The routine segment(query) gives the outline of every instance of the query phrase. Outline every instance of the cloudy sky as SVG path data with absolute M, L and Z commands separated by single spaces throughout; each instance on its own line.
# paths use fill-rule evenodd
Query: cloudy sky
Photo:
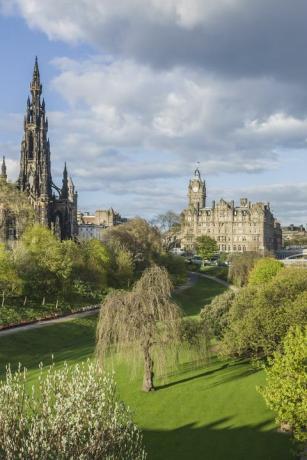
M 38 56 L 48 114 L 54 180 L 59 181 L 65 159 L 79 192 L 80 209 L 91 211 L 112 206 L 126 216 L 140 215 L 150 217 L 169 209 L 179 211 L 185 206 L 188 180 L 197 162 L 207 182 L 208 203 L 221 197 L 238 200 L 242 195 L 254 200 L 271 202 L 272 209 L 283 224 L 307 222 L 307 0 L 9 0 L 0 0 L 0 153 L 7 155 L 10 178 L 17 177 L 23 115 L 35 57 Z

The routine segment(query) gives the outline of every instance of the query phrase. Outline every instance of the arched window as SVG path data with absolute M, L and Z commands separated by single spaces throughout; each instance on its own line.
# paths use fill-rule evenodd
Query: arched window
M 28 157 L 31 161 L 33 158 L 33 133 L 31 132 L 29 132 L 28 137 Z

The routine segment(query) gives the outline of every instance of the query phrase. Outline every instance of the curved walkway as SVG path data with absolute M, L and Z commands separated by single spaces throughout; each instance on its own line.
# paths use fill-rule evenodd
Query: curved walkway
M 229 283 L 228 282 L 211 275 L 208 275 L 203 273 L 195 272 L 188 272 L 195 275 L 197 275 L 200 277 L 206 278 L 210 280 L 214 281 L 236 292 L 240 289 L 239 288 Z
M 25 331 L 39 328 L 59 323 L 61 323 L 84 317 L 91 316 L 97 313 L 100 307 L 98 307 L 90 310 L 74 313 L 64 316 L 48 320 L 42 320 L 29 324 L 17 326 L 11 328 L 5 329 L 0 331 L 0 337 L 9 335 L 17 333 L 20 331 Z
M 98 307 L 90 310 L 74 313 L 61 317 L 53 318 L 55 319 L 37 321 L 31 324 L 22 325 L 14 327 L 8 329 L 0 330 L 0 337 L 1 337 L 17 333 L 20 331 L 25 331 L 40 328 L 51 325 L 65 322 L 84 317 L 90 316 L 96 314 L 99 310 L 100 306 L 96 306 Z M 190 288 L 196 283 L 199 277 L 206 278 L 222 285 L 233 290 L 234 291 L 238 291 L 238 288 L 214 276 L 203 274 L 205 273 L 193 272 L 188 272 L 189 277 L 186 283 L 178 287 L 174 290 L 177 292 Z

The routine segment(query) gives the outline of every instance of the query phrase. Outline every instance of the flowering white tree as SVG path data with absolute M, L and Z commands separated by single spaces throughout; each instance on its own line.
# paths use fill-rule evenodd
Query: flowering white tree
M 96 362 L 88 362 L 70 367 L 66 364 L 59 371 L 52 366 L 45 372 L 42 366 L 37 385 L 33 386 L 31 392 L 26 389 L 27 372 L 20 369 L 14 374 L 8 367 L 6 378 L 0 385 L 0 458 L 9 460 L 22 459 L 43 460 L 47 459 L 72 460 L 106 459 L 110 460 L 127 459 L 141 460 L 146 458 L 142 443 L 142 435 L 132 420 L 130 412 L 117 398 L 115 385 L 111 377 L 105 376 Z

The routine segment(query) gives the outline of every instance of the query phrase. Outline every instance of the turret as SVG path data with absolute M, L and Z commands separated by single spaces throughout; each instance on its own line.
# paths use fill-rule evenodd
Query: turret
M 2 181 L 6 182 L 7 180 L 7 170 L 5 160 L 5 156 L 3 156 L 3 159 L 1 167 L 1 176 L 0 174 L 1 181 Z
M 68 199 L 69 190 L 68 183 L 68 176 L 67 172 L 66 161 L 65 164 L 63 174 L 62 186 L 61 193 L 61 198 L 64 199 Z

